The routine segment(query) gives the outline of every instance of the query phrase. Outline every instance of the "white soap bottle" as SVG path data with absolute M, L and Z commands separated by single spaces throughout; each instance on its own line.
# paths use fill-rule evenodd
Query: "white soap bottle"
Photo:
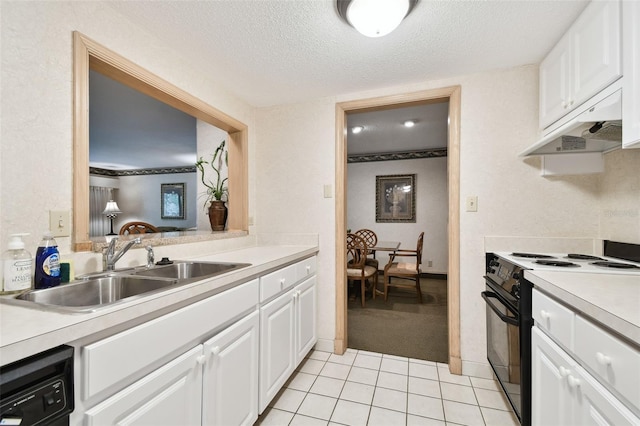
M 2 285 L 0 289 L 0 294 L 5 294 L 21 292 L 32 288 L 32 264 L 33 260 L 30 253 L 25 248 L 25 244 L 21 237 L 29 235 L 25 233 L 19 234 L 12 234 L 8 246 L 8 250 L 4 252 L 2 259 L 3 272 L 2 277 Z

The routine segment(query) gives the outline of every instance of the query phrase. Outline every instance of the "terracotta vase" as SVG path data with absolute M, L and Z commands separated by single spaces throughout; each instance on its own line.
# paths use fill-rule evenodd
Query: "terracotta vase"
M 209 220 L 211 227 L 212 231 L 223 231 L 225 228 L 228 212 L 227 208 L 224 201 L 219 201 L 215 200 L 210 203 L 209 209 Z

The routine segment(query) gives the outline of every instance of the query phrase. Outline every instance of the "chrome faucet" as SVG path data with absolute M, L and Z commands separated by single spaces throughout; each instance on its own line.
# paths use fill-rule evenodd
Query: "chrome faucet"
M 117 237 L 113 237 L 110 242 L 108 247 L 103 253 L 103 271 L 111 271 L 115 270 L 115 263 L 135 244 L 141 244 L 142 240 L 140 237 L 133 240 L 128 241 L 117 253 L 115 249 L 118 238 Z
M 155 259 L 154 258 L 154 253 L 153 249 L 151 245 L 147 245 L 145 248 L 147 251 L 147 268 L 150 268 L 154 266 Z

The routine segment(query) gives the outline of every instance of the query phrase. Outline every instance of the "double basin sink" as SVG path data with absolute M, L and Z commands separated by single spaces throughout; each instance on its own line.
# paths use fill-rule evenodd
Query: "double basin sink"
M 151 267 L 139 267 L 109 272 L 89 274 L 74 282 L 46 289 L 33 290 L 22 293 L 12 299 L 4 299 L 10 303 L 14 302 L 25 307 L 25 303 L 29 305 L 71 312 L 93 312 L 120 302 L 153 294 L 215 276 L 251 265 L 246 263 L 233 263 L 182 261 L 175 261 L 171 264 Z

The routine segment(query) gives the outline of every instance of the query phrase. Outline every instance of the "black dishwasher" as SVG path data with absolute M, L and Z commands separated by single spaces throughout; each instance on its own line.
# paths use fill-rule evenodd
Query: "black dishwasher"
M 61 426 L 69 424 L 69 416 L 74 408 L 73 361 L 74 347 L 63 345 L 1 367 L 0 368 L 0 424 L 25 426 L 36 425 L 46 425 Z

